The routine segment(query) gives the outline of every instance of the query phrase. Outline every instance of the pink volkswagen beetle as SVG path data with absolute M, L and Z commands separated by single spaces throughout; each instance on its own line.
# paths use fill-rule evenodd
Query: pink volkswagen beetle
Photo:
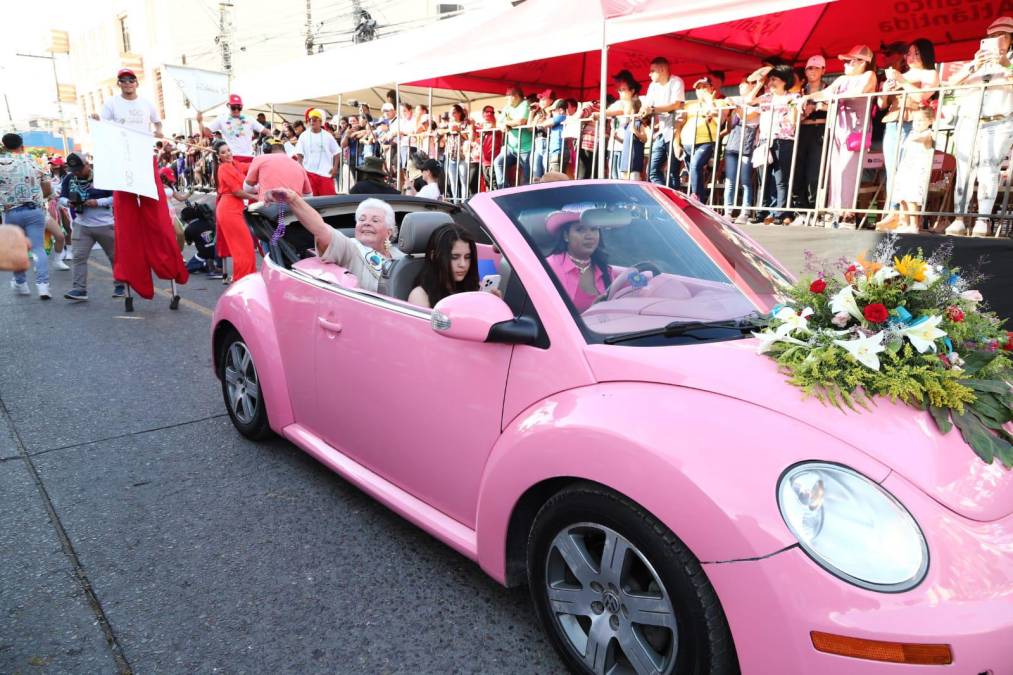
M 292 221 L 259 272 L 233 285 L 217 304 L 212 327 L 213 358 L 229 414 L 240 433 L 255 440 L 273 432 L 294 443 L 378 500 L 477 563 L 503 585 L 529 584 L 538 618 L 569 669 L 589 673 L 970 673 L 1013 673 L 1013 473 L 979 461 L 957 434 L 939 435 L 926 413 L 881 401 L 873 413 L 844 413 L 803 397 L 756 348 L 751 332 L 791 281 L 787 271 L 729 221 L 673 191 L 643 183 L 588 181 L 527 187 L 477 195 L 464 208 L 396 195 L 389 200 L 399 222 L 398 246 L 405 256 L 379 266 L 376 291 L 365 290 L 353 273 L 317 257 L 308 230 Z M 478 269 L 501 291 L 449 294 L 430 311 L 407 303 L 432 230 L 454 221 L 479 240 Z M 351 237 L 356 196 L 310 200 L 324 222 Z M 277 221 L 274 207 L 257 205 L 247 215 L 254 232 L 267 242 Z

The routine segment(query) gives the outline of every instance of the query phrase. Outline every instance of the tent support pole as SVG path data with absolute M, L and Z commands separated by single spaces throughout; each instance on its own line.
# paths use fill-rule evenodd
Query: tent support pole
M 606 108 L 607 57 L 608 51 L 606 32 L 607 24 L 603 19 L 602 26 L 602 36 L 599 96 L 599 112 L 597 124 L 598 128 L 597 138 L 598 142 L 597 175 L 599 179 L 605 177 L 606 150 L 607 146 L 605 137 L 606 121 Z
M 396 176 L 396 186 L 399 193 L 402 191 L 400 159 L 401 153 L 401 125 L 402 115 L 399 82 L 395 82 L 395 88 L 396 108 L 395 113 L 398 130 L 398 135 L 394 137 L 395 143 L 395 155 L 394 159 Z
M 344 172 L 344 154 L 343 150 L 340 146 L 338 151 L 340 155 L 339 162 L 339 168 L 338 173 L 335 179 L 337 183 L 337 191 L 339 194 L 342 192 Z M 342 94 L 339 92 L 337 100 L 337 107 L 336 112 L 339 122 L 336 126 L 340 126 L 340 120 L 342 116 Z M 346 192 L 350 186 L 344 186 Z

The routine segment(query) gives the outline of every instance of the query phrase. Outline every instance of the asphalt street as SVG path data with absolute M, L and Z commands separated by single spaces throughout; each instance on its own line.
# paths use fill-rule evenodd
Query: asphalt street
M 169 311 L 167 295 L 137 302 L 133 315 L 111 296 L 111 272 L 103 253 L 94 251 L 89 281 L 90 301 L 74 304 L 61 298 L 70 285 L 70 272 L 52 272 L 53 301 L 14 296 L 3 273 L 0 288 L 0 673 L 556 673 L 562 666 L 536 624 L 525 589 L 506 590 L 485 576 L 476 565 L 389 512 L 284 440 L 252 443 L 237 435 L 224 411 L 219 383 L 210 368 L 209 315 L 224 286 L 199 274 L 184 288 L 180 311 Z M 797 272 L 804 247 L 832 256 L 864 250 L 875 240 L 871 233 L 751 228 L 765 245 Z
M 485 576 L 476 565 L 388 511 L 284 440 L 254 444 L 237 435 L 224 411 L 219 385 L 210 368 L 209 339 L 210 311 L 224 287 L 199 275 L 183 288 L 184 306 L 170 313 L 166 296 L 138 302 L 132 315 L 111 297 L 112 283 L 104 254 L 93 252 L 106 269 L 90 268 L 88 303 L 72 304 L 60 297 L 70 284 L 70 272 L 52 272 L 53 301 L 14 296 L 3 273 L 0 305 L 0 673 L 556 673 L 561 664 L 539 631 L 525 590 L 506 590 Z

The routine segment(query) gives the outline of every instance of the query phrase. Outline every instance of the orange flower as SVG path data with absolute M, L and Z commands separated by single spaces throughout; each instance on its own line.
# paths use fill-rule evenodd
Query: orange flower
M 900 259 L 894 256 L 894 267 L 899 274 L 917 282 L 924 282 L 926 278 L 927 263 L 920 258 L 909 255 L 905 255 Z
M 857 262 L 863 269 L 867 277 L 871 277 L 884 266 L 880 263 L 870 261 L 866 259 L 864 254 L 860 254 L 857 258 Z

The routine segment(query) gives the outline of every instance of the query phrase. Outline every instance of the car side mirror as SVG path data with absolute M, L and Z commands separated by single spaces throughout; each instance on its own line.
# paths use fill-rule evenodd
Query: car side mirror
M 433 330 L 439 334 L 452 338 L 477 342 L 492 342 L 516 344 L 532 344 L 537 338 L 537 327 L 532 320 L 525 318 L 516 319 L 508 305 L 500 297 L 488 292 L 477 291 L 454 294 L 439 301 L 433 309 L 431 323 Z

